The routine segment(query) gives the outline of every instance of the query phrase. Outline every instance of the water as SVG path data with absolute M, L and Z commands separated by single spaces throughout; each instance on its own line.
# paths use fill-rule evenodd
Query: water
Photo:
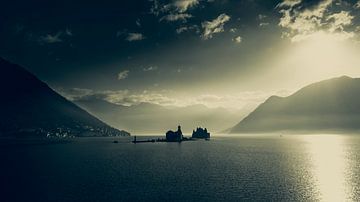
M 360 197 L 360 136 L 352 135 L 255 135 L 249 136 L 215 137 L 210 141 L 201 141 L 177 143 L 158 143 L 134 144 L 130 143 L 130 138 L 118 138 L 118 145 L 111 142 L 116 138 L 83 138 L 67 144 L 13 146 L 0 148 L 1 166 L 0 170 L 1 196 L 0 201 L 141 201 L 237 201 L 241 200 L 286 201 L 357 201 Z

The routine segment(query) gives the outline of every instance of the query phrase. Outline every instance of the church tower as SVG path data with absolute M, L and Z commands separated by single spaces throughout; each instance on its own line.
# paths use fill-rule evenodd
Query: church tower
M 183 139 L 183 135 L 181 130 L 181 126 L 179 124 L 177 132 L 178 138 L 180 141 Z

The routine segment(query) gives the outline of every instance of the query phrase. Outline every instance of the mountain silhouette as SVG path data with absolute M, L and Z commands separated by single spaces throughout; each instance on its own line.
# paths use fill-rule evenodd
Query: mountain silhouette
M 25 69 L 17 65 L 0 58 L 0 87 L 1 91 L 0 108 L 0 136 L 26 135 L 27 136 L 43 136 L 48 134 L 65 132 L 77 136 L 97 136 L 128 135 L 127 132 L 118 130 L 109 126 L 66 99 L 54 91 L 46 84 Z
M 233 126 L 244 115 L 241 115 L 237 112 L 231 112 L 223 108 L 209 108 L 203 105 L 192 105 L 183 107 L 169 106 L 162 106 L 157 104 L 147 103 L 141 103 L 130 106 L 126 106 L 118 104 L 114 104 L 100 98 L 94 97 L 87 97 L 74 101 L 76 104 L 110 124 L 116 127 L 123 128 L 131 131 L 135 133 L 162 133 L 175 125 L 181 125 L 184 132 L 192 132 L 193 128 L 201 126 L 206 127 L 211 131 L 220 131 Z
M 272 96 L 259 106 L 239 123 L 231 129 L 230 133 L 274 132 L 278 131 L 325 132 L 330 132 L 355 131 L 360 130 L 360 79 L 344 76 L 326 80 L 309 85 L 301 89 L 295 93 L 287 97 Z

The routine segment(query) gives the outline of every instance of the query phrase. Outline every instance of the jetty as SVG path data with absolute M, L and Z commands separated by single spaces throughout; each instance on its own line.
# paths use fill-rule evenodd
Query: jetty
M 155 143 L 156 141 L 156 139 L 142 140 L 137 140 L 136 136 L 134 136 L 134 140 L 131 142 L 136 144 L 137 143 Z

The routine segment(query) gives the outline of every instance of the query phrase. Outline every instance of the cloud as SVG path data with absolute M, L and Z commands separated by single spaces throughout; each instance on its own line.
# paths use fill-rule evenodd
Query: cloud
M 144 92 L 136 93 L 131 93 L 129 92 L 124 95 L 125 94 L 120 94 L 116 93 L 108 94 L 106 100 L 113 103 L 127 106 L 136 105 L 142 103 L 149 103 L 161 105 L 170 105 L 175 102 L 176 102 L 176 100 L 165 95 L 157 92 L 143 91 Z
M 199 0 L 173 0 L 171 3 L 167 4 L 161 4 L 159 0 L 151 0 L 149 1 L 154 3 L 153 4 L 150 10 L 150 13 L 156 16 L 158 16 L 162 13 L 164 13 L 169 12 L 170 14 L 183 13 L 184 13 L 190 9 L 190 8 L 195 7 L 199 4 Z
M 272 95 L 287 96 L 291 94 L 291 91 L 247 91 L 229 94 L 200 94 L 195 96 L 183 97 L 177 97 L 171 96 L 172 92 L 163 90 L 157 91 L 148 91 L 146 90 L 138 92 L 133 92 L 129 90 L 113 90 L 97 91 L 89 89 L 74 88 L 66 90 L 62 89 L 56 89 L 60 94 L 72 101 L 87 100 L 98 99 L 105 100 L 112 103 L 127 106 L 136 105 L 142 103 L 150 103 L 165 106 L 175 106 L 180 107 L 200 104 L 212 108 L 216 108 L 221 107 L 231 109 L 242 109 L 250 106 L 253 109 L 259 104 L 263 102 Z
M 237 28 L 231 28 L 229 31 L 229 32 L 234 33 L 237 31 Z
M 135 22 L 138 27 L 141 27 L 140 19 L 137 19 L 136 22 Z
M 130 41 L 128 42 L 136 41 L 140 41 L 146 38 L 145 37 L 142 33 L 128 33 L 128 34 L 125 40 Z
M 190 29 L 186 26 L 182 26 L 184 27 L 180 27 L 176 29 L 176 33 L 179 34 L 180 34 Z
M 173 4 L 176 8 L 178 11 L 182 13 L 187 11 L 190 8 L 198 5 L 199 4 L 199 0 L 176 0 Z
M 200 31 L 198 26 L 196 25 L 192 25 L 190 26 L 183 26 L 176 29 L 176 33 L 179 34 L 180 34 L 187 31 L 196 31 L 194 32 L 199 33 Z
M 302 0 L 283 0 L 282 2 L 277 5 L 277 7 L 293 7 L 301 3 Z
M 299 42 L 308 40 L 317 41 L 320 39 L 323 40 L 325 39 L 331 41 L 343 41 L 354 37 L 354 33 L 352 32 L 345 32 L 341 33 L 339 32 L 330 34 L 326 32 L 322 31 L 318 31 L 313 33 L 307 34 L 297 35 L 292 38 L 292 42 Z
M 120 80 L 126 79 L 127 78 L 129 74 L 129 70 L 125 70 L 120 72 L 119 71 L 117 79 Z
M 116 37 L 119 37 L 126 34 L 128 30 L 126 29 L 122 30 L 116 32 Z
M 150 9 L 150 13 L 156 16 L 158 16 L 160 13 L 161 11 L 162 13 L 161 6 L 158 0 L 150 0 L 148 1 L 153 2 L 153 4 L 151 8 Z
M 89 89 L 73 88 L 68 90 L 60 89 L 56 89 L 59 93 L 68 99 L 72 101 L 91 100 L 98 99 L 107 101 L 112 103 L 126 106 L 130 106 L 135 105 L 146 102 L 146 103 L 150 103 L 162 105 L 173 105 L 177 100 L 168 96 L 164 95 L 164 91 L 156 92 L 145 91 L 139 92 L 131 92 L 127 89 L 123 90 L 114 90 L 96 91 Z
M 56 89 L 56 91 L 69 100 L 73 101 L 75 100 L 79 100 L 83 98 L 93 94 L 93 90 L 89 89 L 77 88 L 66 89 L 66 90 L 62 88 L 58 88 L 60 89 Z
M 170 22 L 177 21 L 181 20 L 180 21 L 186 22 L 188 18 L 194 17 L 192 15 L 184 13 L 178 13 L 176 14 L 170 14 L 166 15 L 161 18 L 160 17 L 160 21 L 165 21 L 163 20 Z
M 262 22 L 258 25 L 261 27 L 264 27 L 269 25 L 271 23 L 266 22 Z
M 285 0 L 276 7 L 281 10 L 279 12 L 283 15 L 280 19 L 279 26 L 287 30 L 283 32 L 283 36 L 290 38 L 292 42 L 296 42 L 301 41 L 310 37 L 318 32 L 323 32 L 337 36 L 339 40 L 342 40 L 351 37 L 354 33 L 350 31 L 345 31 L 345 27 L 351 25 L 354 17 L 350 15 L 350 12 L 346 11 L 341 11 L 337 13 L 334 13 L 328 8 L 333 4 L 334 0 L 324 0 L 313 2 L 309 5 L 309 1 L 307 4 L 301 1 L 295 1 Z
M 258 17 L 259 20 L 263 20 L 263 19 L 267 18 L 267 16 L 262 14 L 259 14 Z
M 66 35 L 69 36 L 73 36 L 73 34 L 71 30 L 70 29 L 66 29 L 65 32 Z
M 353 7 L 356 9 L 359 9 L 360 7 L 360 1 L 359 1 L 355 3 Z
M 264 22 L 264 20 L 268 17 L 266 15 L 260 14 L 259 13 L 258 18 L 259 22 L 260 20 L 259 27 L 264 27 L 269 25 L 269 23 L 268 22 Z
M 224 32 L 224 24 L 230 20 L 230 16 L 229 16 L 224 13 L 220 15 L 215 19 L 211 21 L 206 21 L 202 23 L 203 33 L 201 36 L 204 40 L 210 39 L 212 38 L 214 34 Z
M 67 28 L 63 31 L 59 31 L 55 34 L 47 34 L 43 36 L 40 36 L 38 40 L 40 44 L 45 44 L 43 43 L 50 44 L 51 44 L 63 42 L 63 38 L 68 37 L 74 36 L 71 30 Z
M 49 44 L 62 42 L 63 41 L 60 37 L 62 34 L 62 32 L 59 32 L 53 35 L 51 34 L 44 35 L 46 36 L 42 36 L 39 38 L 39 42 L 42 43 L 47 43 Z
M 143 68 L 143 71 L 147 72 L 150 71 L 154 71 L 158 69 L 158 67 L 156 66 L 150 66 L 146 68 Z
M 242 41 L 242 37 L 240 36 L 236 36 L 238 37 L 233 38 L 233 41 L 236 43 L 241 43 Z
M 341 12 L 330 15 L 327 18 L 327 20 L 333 20 L 333 23 L 332 23 L 330 28 L 328 29 L 332 32 L 336 31 L 337 30 L 343 31 L 345 26 L 353 24 L 352 23 L 353 18 L 354 20 L 354 16 L 350 15 L 350 12 L 345 11 L 341 11 Z
M 321 21 L 323 17 L 324 13 L 326 9 L 332 2 L 332 0 L 327 0 L 320 3 L 319 4 L 319 5 L 312 9 L 308 9 L 302 10 L 292 7 L 299 4 L 296 4 L 292 5 L 288 8 L 284 9 L 280 10 L 280 11 L 283 15 L 280 19 L 279 25 L 284 28 L 288 28 L 293 31 L 302 32 L 306 32 L 310 31 L 314 29 L 321 24 Z M 289 5 L 284 3 L 284 7 L 285 6 Z M 282 6 L 278 6 L 279 8 L 283 8 Z M 279 4 L 279 5 L 283 5 L 283 4 Z

